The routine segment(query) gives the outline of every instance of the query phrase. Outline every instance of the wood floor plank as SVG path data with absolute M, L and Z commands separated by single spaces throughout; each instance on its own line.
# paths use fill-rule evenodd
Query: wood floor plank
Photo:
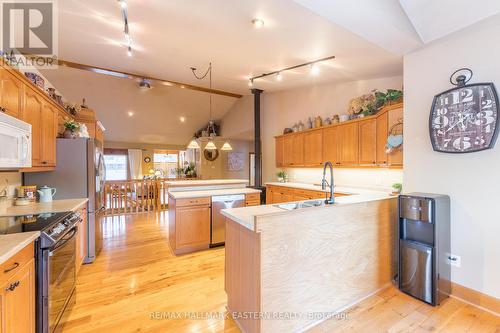
M 76 301 L 61 332 L 66 333 L 109 333 L 222 332 L 236 333 L 240 331 L 232 319 L 228 318 L 225 307 L 227 299 L 224 290 L 224 248 L 218 248 L 180 256 L 174 256 L 168 245 L 168 212 L 109 217 L 103 224 L 104 236 L 104 248 L 94 264 L 82 266 L 77 280 Z M 440 307 L 432 307 L 400 292 L 395 287 L 390 287 L 344 311 L 344 319 L 333 318 L 318 325 L 309 331 L 315 333 L 322 332 L 374 332 L 445 332 L 500 333 L 500 317 L 470 306 L 456 299 L 447 299 Z M 180 313 L 180 318 L 171 318 L 174 313 Z

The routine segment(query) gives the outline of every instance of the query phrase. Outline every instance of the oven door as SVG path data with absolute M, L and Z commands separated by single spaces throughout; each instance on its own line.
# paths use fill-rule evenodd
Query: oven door
M 53 247 L 49 254 L 49 262 L 48 305 L 48 319 L 49 333 L 54 331 L 60 319 L 75 288 L 76 275 L 75 271 L 76 249 L 76 240 L 75 236 L 77 232 L 77 227 L 75 226 L 57 243 Z
M 0 112 L 0 141 L 2 144 L 2 149 L 0 149 L 0 169 L 14 169 L 18 168 L 31 167 L 31 125 L 9 116 Z

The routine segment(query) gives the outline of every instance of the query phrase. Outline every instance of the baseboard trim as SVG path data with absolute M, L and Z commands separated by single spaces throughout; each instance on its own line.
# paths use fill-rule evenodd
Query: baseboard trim
M 452 282 L 451 290 L 452 291 L 450 296 L 466 303 L 477 307 L 483 310 L 493 314 L 500 317 L 500 299 L 484 294 L 480 292 Z

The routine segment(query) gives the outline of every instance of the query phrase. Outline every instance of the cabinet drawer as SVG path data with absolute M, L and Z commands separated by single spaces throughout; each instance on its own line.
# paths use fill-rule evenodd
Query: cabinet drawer
M 179 207 L 191 206 L 204 205 L 210 205 L 211 202 L 210 197 L 203 197 L 199 198 L 179 199 L 176 200 L 176 206 Z
M 34 257 L 34 242 L 28 245 L 4 263 L 0 265 L 0 284 L 2 284 L 10 279 L 14 275 L 26 264 L 30 262 Z
M 245 200 L 248 202 L 255 201 L 259 201 L 260 203 L 260 193 L 253 193 L 251 194 L 246 194 L 245 196 Z
M 256 200 L 250 201 L 246 200 L 245 202 L 245 206 L 259 206 L 260 204 L 260 200 Z

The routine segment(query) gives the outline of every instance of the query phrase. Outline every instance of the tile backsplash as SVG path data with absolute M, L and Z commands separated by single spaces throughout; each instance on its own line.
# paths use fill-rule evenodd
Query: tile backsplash
M 22 174 L 17 172 L 0 172 L 0 212 L 4 210 L 13 205 L 13 201 L 16 195 L 16 191 L 18 187 L 22 185 Z M 3 196 L 6 195 L 6 197 Z

